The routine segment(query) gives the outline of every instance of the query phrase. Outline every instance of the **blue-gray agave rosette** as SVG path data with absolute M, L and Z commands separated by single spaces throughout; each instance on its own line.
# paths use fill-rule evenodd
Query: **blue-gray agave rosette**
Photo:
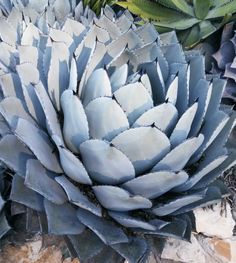
M 60 235 L 65 235 L 71 251 L 83 262 L 122 262 L 125 258 L 130 262 L 146 262 L 156 238 L 169 236 L 189 240 L 193 223 L 191 213 L 194 208 L 218 201 L 226 192 L 223 184 L 215 179 L 235 161 L 235 153 L 230 155 L 224 146 L 235 121 L 235 117 L 233 113 L 226 114 L 218 109 L 225 83 L 222 79 L 215 79 L 209 83 L 205 78 L 203 57 L 195 53 L 184 54 L 174 33 L 159 35 L 150 24 L 136 28 L 130 14 L 126 11 L 118 16 L 107 6 L 100 18 L 90 19 L 81 15 L 80 21 L 85 20 L 85 25 L 70 18 L 59 24 L 37 23 L 38 19 L 33 23 L 27 17 L 9 15 L 1 20 L 4 27 L 0 26 L 1 46 L 5 52 L 0 52 L 0 78 L 2 98 L 0 103 L 1 123 L 0 158 L 14 173 L 10 198 L 13 203 L 20 203 L 38 212 L 42 222 L 45 214 L 49 233 Z

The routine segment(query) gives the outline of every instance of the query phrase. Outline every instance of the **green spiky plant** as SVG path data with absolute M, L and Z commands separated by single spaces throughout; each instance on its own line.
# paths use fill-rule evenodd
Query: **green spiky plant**
M 37 214 L 41 229 L 55 235 L 65 236 L 72 255 L 80 257 L 81 262 L 112 262 L 146 263 L 151 251 L 155 252 L 158 237 L 173 237 L 189 240 L 194 224 L 192 209 L 216 202 L 227 194 L 227 190 L 217 178 L 230 165 L 235 161 L 236 154 L 228 152 L 225 145 L 235 121 L 235 115 L 231 112 L 225 113 L 218 108 L 225 82 L 216 78 L 210 82 L 206 80 L 203 57 L 195 53 L 184 53 L 174 32 L 159 35 L 151 24 L 138 27 L 134 26 L 132 16 L 126 11 L 118 16 L 107 6 L 100 17 L 91 17 L 86 9 L 86 16 L 80 5 L 72 15 L 70 5 L 65 13 L 64 0 L 55 0 L 43 13 L 35 12 L 33 1 L 30 8 L 14 9 L 0 19 L 1 50 L 0 55 L 0 111 L 1 121 L 0 160 L 12 170 L 12 188 L 8 203 L 14 208 L 20 204 L 26 207 L 27 219 L 31 221 L 32 209 Z M 77 17 L 81 22 L 75 21 Z
M 83 0 L 84 7 L 85 6 L 89 6 L 98 16 L 100 13 L 102 8 L 106 6 L 107 5 L 112 5 L 116 2 L 118 1 L 116 0 L 100 0 L 102 1 L 98 0 Z
M 159 32 L 164 32 L 176 30 L 180 41 L 185 48 L 191 48 L 217 30 L 232 18 L 232 14 L 236 13 L 236 0 L 225 0 L 221 1 L 217 0 L 188 0 L 190 1 L 182 0 L 129 0 L 125 1 L 118 1 L 117 4 L 130 10 L 134 14 L 140 17 L 145 21 L 151 21 L 157 28 Z

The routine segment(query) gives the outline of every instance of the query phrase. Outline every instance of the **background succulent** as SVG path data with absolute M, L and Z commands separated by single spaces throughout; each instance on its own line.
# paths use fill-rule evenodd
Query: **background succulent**
M 216 178 L 235 161 L 235 153 L 230 154 L 224 146 L 235 121 L 235 114 L 221 112 L 219 105 L 225 82 L 219 78 L 209 82 L 205 78 L 203 57 L 193 51 L 184 54 L 174 32 L 159 35 L 149 23 L 137 29 L 128 11 L 118 16 L 107 6 L 100 17 L 91 19 L 81 10 L 79 20 L 84 21 L 85 25 L 65 16 L 60 23 L 47 24 L 43 15 L 36 18 L 34 24 L 25 14 L 23 22 L 20 9 L 13 10 L 0 21 L 5 25 L 0 27 L 1 45 L 6 47 L 6 52 L 0 52 L 0 78 L 2 98 L 0 103 L 1 123 L 0 158 L 14 173 L 10 197 L 13 209 L 19 203 L 35 211 L 42 231 L 58 235 L 65 235 L 71 252 L 83 262 L 110 262 L 145 262 L 151 250 L 155 250 L 157 237 L 169 236 L 189 240 L 194 222 L 191 211 L 196 207 L 219 201 L 226 192 L 226 187 Z
M 236 23 L 232 22 L 224 26 L 224 28 L 221 36 L 221 40 L 219 49 L 212 55 L 215 61 L 214 60 L 213 67 L 213 72 L 220 75 L 224 78 L 227 78 L 227 85 L 224 94 L 224 102 L 228 104 L 234 105 L 236 102 L 236 80 L 235 59 L 236 55 L 235 50 L 236 42 L 236 38 L 234 30 L 235 30 L 235 24 Z
M 118 1 L 118 5 L 128 9 L 133 13 L 146 21 L 149 20 L 156 26 L 159 32 L 163 32 L 177 30 L 178 37 L 184 47 L 191 48 L 203 39 L 204 39 L 210 35 L 232 18 L 232 14 L 236 12 L 236 0 L 226 0 L 222 1 L 216 0 L 191 0 L 189 1 L 183 0 L 128 0 L 126 1 Z

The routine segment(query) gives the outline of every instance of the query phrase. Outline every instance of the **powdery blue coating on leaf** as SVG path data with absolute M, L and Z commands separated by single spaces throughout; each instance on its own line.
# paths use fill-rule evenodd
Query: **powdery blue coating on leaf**
M 22 177 L 25 177 L 26 171 L 26 164 L 29 159 L 33 159 L 34 157 L 32 153 L 16 136 L 9 134 L 7 134 L 1 139 L 0 144 L 0 160 L 8 165 L 8 167 L 14 171 L 19 175 Z
M 156 226 L 152 225 L 152 224 L 145 221 L 139 220 L 141 219 L 136 219 L 135 217 L 129 216 L 130 215 L 126 213 L 110 211 L 109 214 L 114 220 L 126 227 L 133 228 L 139 228 L 152 231 L 156 230 Z
M 153 167 L 152 171 L 170 170 L 171 171 L 179 171 L 183 169 L 191 157 L 199 148 L 202 144 L 204 140 L 204 137 L 201 133 L 198 137 L 194 137 L 187 140 L 183 142 L 177 146 L 171 151 L 158 163 Z
M 12 183 L 12 185 L 10 197 L 11 200 L 22 204 L 33 209 L 37 211 L 44 211 L 43 201 L 43 197 L 41 195 L 34 191 L 24 185 L 24 179 L 17 175 L 14 175 Z
M 153 101 L 150 95 L 147 90 L 141 83 L 137 82 L 136 83 L 130 84 L 127 85 L 120 88 L 115 92 L 114 93 L 115 99 L 124 111 L 126 114 L 129 121 L 130 125 L 132 125 L 136 119 L 140 117 L 143 113 L 153 107 Z
M 151 198 L 152 199 L 162 195 L 170 190 L 174 187 L 179 185 L 183 183 L 188 179 L 188 174 L 183 171 L 177 173 L 169 171 L 157 171 L 159 172 L 154 172 L 143 175 L 138 177 L 123 184 L 122 187 L 123 187 L 129 191 L 134 194 L 143 196 L 147 198 Z
M 44 199 L 44 205 L 46 212 L 48 223 L 49 233 L 59 235 L 74 235 L 82 233 L 85 229 L 84 225 L 81 224 L 78 219 L 76 215 L 76 210 L 71 204 L 67 203 L 59 205 L 55 204 L 51 202 L 46 199 Z
M 89 200 L 86 195 L 85 195 L 64 176 L 58 176 L 60 177 L 56 177 L 55 179 L 64 189 L 68 197 L 69 201 L 79 207 L 86 209 L 92 213 L 93 213 L 98 216 L 101 216 L 101 207 L 99 206 L 97 206 L 90 201 Z
M 107 142 L 100 140 L 88 140 L 80 145 L 80 152 L 82 156 L 82 160 L 91 178 L 98 182 L 105 184 L 119 184 L 135 177 L 135 173 L 134 168 L 130 160 L 120 151 L 113 146 L 109 145 Z
M 37 192 L 52 202 L 59 205 L 63 204 L 67 201 L 67 197 L 62 187 L 56 183 L 56 181 L 48 176 L 46 172 L 46 169 L 42 166 L 38 160 L 28 160 L 27 163 L 26 170 L 25 185 L 36 192 Z
M 165 133 L 168 134 L 172 131 L 178 119 L 178 112 L 177 110 L 173 104 L 168 102 L 169 103 L 164 103 L 157 106 L 148 110 L 144 113 L 134 122 L 133 127 L 148 126 L 152 125 L 154 123 L 157 128 L 158 128 Z M 165 118 L 162 117 L 165 116 Z
M 170 149 L 170 144 L 169 140 L 166 135 L 159 130 L 155 127 L 137 127 L 139 128 L 134 128 L 121 133 L 111 141 L 120 151 L 124 152 L 129 159 L 130 159 L 134 166 L 136 173 L 139 174 L 149 169 L 154 165 L 168 153 Z
M 111 97 L 112 93 L 111 92 L 111 86 L 109 78 L 106 71 L 103 69 L 97 69 L 92 73 L 87 81 L 84 89 L 83 100 L 83 104 L 84 106 L 88 105 L 89 102 L 96 98 L 106 96 Z
M 71 152 L 62 146 L 59 146 L 58 148 L 60 159 L 61 165 L 66 175 L 74 181 L 79 183 L 84 184 L 90 185 L 93 183 L 92 182 L 85 168 L 80 160 Z
M 119 134 L 123 131 L 128 129 L 129 125 L 128 120 L 124 112 L 117 102 L 111 98 L 106 97 L 102 97 L 92 100 L 85 108 L 85 113 L 86 113 L 89 125 L 89 133 L 91 138 L 98 139 L 102 139 L 110 141 Z
M 94 192 L 101 205 L 110 210 L 119 211 L 130 211 L 140 209 L 144 209 L 151 208 L 152 206 L 152 202 L 146 198 L 145 198 L 140 195 L 132 195 L 127 191 L 121 188 L 113 186 L 94 186 L 93 189 Z
M 45 167 L 50 170 L 59 173 L 63 172 L 62 171 L 59 162 L 56 155 L 53 152 L 54 147 L 52 143 L 51 143 L 47 134 L 33 124 L 32 124 L 28 121 L 19 118 L 16 123 L 14 130 L 14 132 L 19 139 L 28 146 L 31 150 Z
M 78 151 L 80 144 L 89 138 L 89 134 L 87 118 L 84 111 L 82 104 L 79 98 L 78 98 L 75 93 L 74 95 L 72 90 L 68 90 L 64 91 L 61 97 L 61 106 L 63 111 L 64 117 L 63 130 L 63 134 L 67 147 L 72 151 L 78 153 Z
M 116 227 L 114 224 L 107 220 L 96 216 L 82 209 L 78 209 L 77 211 L 77 215 L 80 221 L 90 229 L 98 235 L 98 236 L 105 244 L 110 245 L 121 243 L 128 242 L 128 239 L 125 234 L 121 229 L 121 228 Z
M 191 194 L 177 198 L 174 200 L 169 201 L 169 202 L 164 204 L 160 204 L 155 207 L 153 207 L 152 212 L 157 215 L 160 216 L 164 216 L 172 213 L 184 206 L 186 206 L 190 204 L 198 201 L 204 198 L 205 194 L 204 192 L 202 193 Z

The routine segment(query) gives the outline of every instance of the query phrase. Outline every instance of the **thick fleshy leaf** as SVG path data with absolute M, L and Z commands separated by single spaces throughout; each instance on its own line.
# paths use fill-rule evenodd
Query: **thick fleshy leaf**
M 78 79 L 77 78 L 77 67 L 75 58 L 72 58 L 71 61 L 70 74 L 69 85 L 69 89 L 70 89 L 75 92 L 77 92 Z
M 146 88 L 139 82 L 135 82 L 137 83 L 129 84 L 120 88 L 114 93 L 115 99 L 127 115 L 130 124 L 131 124 L 145 112 L 153 107 L 153 102 L 151 97 Z
M 11 70 L 14 69 L 16 66 L 16 60 L 14 56 L 11 51 L 11 47 L 4 42 L 0 42 L 0 59 L 1 69 L 5 71 L 6 72 L 8 72 L 10 68 Z M 14 50 L 13 47 L 12 50 Z
M 62 138 L 62 135 L 59 121 L 54 107 L 44 87 L 41 82 L 36 85 L 35 86 L 35 90 L 42 107 L 46 118 L 47 120 L 47 127 L 49 130 L 50 135 L 56 135 L 60 137 L 58 138 Z
M 36 47 L 30 46 L 18 46 L 19 56 L 20 60 L 20 64 L 26 63 L 28 62 L 37 67 L 38 63 L 39 55 L 39 51 Z
M 174 187 L 183 184 L 188 178 L 188 174 L 182 171 L 178 173 L 173 172 L 169 171 L 161 171 L 159 172 L 155 172 L 143 175 L 138 177 L 123 184 L 122 186 L 133 194 L 143 196 L 147 198 L 155 198 L 162 195 L 170 190 Z
M 185 235 L 187 226 L 187 222 L 184 220 L 178 218 L 174 218 L 173 221 L 168 224 L 162 228 L 154 232 L 150 232 L 150 234 L 157 235 L 163 237 L 171 237 L 175 239 L 179 239 L 183 240 L 183 239 Z
M 204 191 L 200 193 L 185 195 L 187 196 L 177 197 L 176 199 L 169 201 L 166 203 L 157 205 L 156 207 L 153 207 L 152 212 L 156 215 L 161 216 L 165 216 L 171 214 L 176 211 L 183 207 L 198 201 L 204 198 L 205 197 L 205 193 Z
M 123 131 L 129 128 L 129 124 L 126 115 L 116 101 L 111 98 L 104 97 L 95 99 L 88 104 L 85 109 L 89 125 L 89 132 L 91 137 L 97 139 L 102 139 L 111 140 L 117 135 Z
M 167 134 L 169 134 L 173 129 L 175 124 L 176 124 L 178 117 L 178 112 L 174 105 L 173 104 L 168 102 L 169 103 L 164 103 L 153 108 L 147 111 L 137 119 L 133 125 L 133 127 L 145 126 L 149 126 L 153 124 L 154 123 L 156 127 Z M 165 118 L 162 117 L 165 116 Z
M 210 118 L 212 119 L 208 121 L 207 121 L 203 127 L 202 127 L 201 131 L 204 136 L 204 141 L 202 145 L 200 147 L 194 154 L 191 158 L 189 162 L 189 164 L 191 164 L 199 160 L 199 159 L 202 155 L 203 152 L 211 145 L 227 124 L 230 118 L 223 112 L 218 112 Z
M 229 153 L 232 150 L 229 148 L 233 148 L 234 150 L 235 134 L 234 136 L 235 130 L 234 131 L 236 113 L 235 111 L 231 113 L 230 112 L 230 117 L 224 127 L 214 140 L 212 144 L 204 151 L 204 155 L 208 157 L 210 158 L 205 158 L 207 163 L 208 159 L 212 160 L 218 157 L 219 156 L 224 154 L 225 150 L 225 145 Z M 230 145 L 231 143 L 232 141 L 232 145 Z
M 17 33 L 11 25 L 6 20 L 2 18 L 1 20 L 0 18 L 0 36 L 1 40 L 12 46 L 15 46 L 17 42 Z
M 234 152 L 232 152 L 226 159 L 223 163 L 207 174 L 207 176 L 204 176 L 197 184 L 193 186 L 193 189 L 200 189 L 204 187 L 205 187 L 211 183 L 215 181 L 215 179 L 225 171 L 231 167 L 236 164 L 236 153 Z
M 21 45 L 28 46 L 37 46 L 39 42 L 39 39 L 40 31 L 33 23 L 29 23 L 24 32 L 23 33 L 21 40 Z
M 114 245 L 112 245 L 113 250 L 114 249 L 123 257 L 130 263 L 133 263 L 140 262 L 140 260 L 143 256 L 147 250 L 148 245 L 147 244 L 144 238 L 136 237 L 137 238 L 133 237 L 135 238 L 131 238 L 128 243 L 122 243 Z
M 204 116 L 208 107 L 212 91 L 212 84 L 209 85 L 209 82 L 205 80 L 201 79 L 198 83 L 194 88 L 191 88 L 191 91 L 189 95 L 189 101 L 190 103 L 194 103 L 194 101 L 198 100 L 198 108 L 190 130 L 189 136 L 196 136 L 198 133 L 204 120 Z
M 91 178 L 96 181 L 100 183 L 107 184 L 119 184 L 135 177 L 135 173 L 134 168 L 132 164 L 128 158 L 120 151 L 113 146 L 104 141 L 100 140 L 88 140 L 80 145 L 80 151 L 82 158 L 84 164 Z
M 183 142 L 177 146 L 163 158 L 160 162 L 156 164 L 152 170 L 153 171 L 169 170 L 174 171 L 179 171 L 184 168 L 187 163 L 191 157 L 198 149 L 204 141 L 204 137 L 201 133 L 198 137 L 195 137 L 187 140 Z
M 27 163 L 26 171 L 25 184 L 26 186 L 42 195 L 43 196 L 47 199 L 54 203 L 59 205 L 63 204 L 67 201 L 67 197 L 64 191 L 60 185 L 53 179 L 48 176 L 46 172 L 46 169 L 42 166 L 38 160 L 29 160 Z
M 178 145 L 182 142 L 187 138 L 191 128 L 192 123 L 196 113 L 198 107 L 198 103 L 196 102 L 189 108 L 186 111 L 181 117 L 175 127 L 170 137 L 170 141 L 173 148 L 174 147 Z
M 88 174 L 80 160 L 72 153 L 68 150 L 62 146 L 59 146 L 58 148 L 59 152 L 60 160 L 61 165 L 66 175 L 73 180 L 78 183 L 91 185 L 93 183 L 92 182 Z
M 19 76 L 15 73 L 9 73 L 1 75 L 0 76 L 1 90 L 5 98 L 6 97 L 15 96 L 19 98 L 23 98 L 22 97 L 21 85 Z
M 119 254 L 110 246 L 105 246 L 102 251 L 91 260 L 91 263 L 122 263 L 124 262 L 124 258 Z
M 37 121 L 37 123 L 43 127 L 46 127 L 45 119 L 45 115 L 43 109 L 36 93 L 35 87 L 33 85 L 29 84 L 30 85 L 24 85 L 23 83 L 22 87 L 23 95 L 23 100 L 24 100 L 27 107 L 28 111 L 33 118 Z
M 139 228 L 152 231 L 156 230 L 156 227 L 153 225 L 147 222 L 131 216 L 126 213 L 115 212 L 113 211 L 109 211 L 109 215 L 116 221 L 120 224 L 126 227 L 131 228 Z
M 109 78 L 105 69 L 98 69 L 94 71 L 88 79 L 84 89 L 82 90 L 84 91 L 82 95 L 83 99 L 83 105 L 85 106 L 94 99 L 97 98 L 106 96 L 111 97 L 111 86 Z
M 10 126 L 12 126 L 15 117 L 19 117 L 27 120 L 33 123 L 34 123 L 34 120 L 32 118 L 26 111 L 22 104 L 21 100 L 15 97 L 7 97 L 0 102 L 0 112 L 4 117 L 6 119 Z
M 15 171 L 16 173 L 22 177 L 24 177 L 26 173 L 26 164 L 29 159 L 33 159 L 34 157 L 33 155 L 23 143 L 17 139 L 17 137 L 9 134 L 3 137 L 0 142 L 0 160 L 5 163 L 8 167 Z
M 111 75 L 110 80 L 111 85 L 112 89 L 112 93 L 113 93 L 118 89 L 124 85 L 125 85 L 128 75 L 128 66 L 129 65 L 125 64 L 115 70 L 113 74 Z
M 65 43 L 59 42 L 52 42 L 51 58 L 50 63 L 47 82 L 48 86 L 48 91 L 54 105 L 57 110 L 60 110 L 60 97 L 64 90 L 68 88 L 69 84 L 69 76 L 68 67 L 69 53 L 68 48 Z
M 84 209 L 85 209 L 98 216 L 101 216 L 101 207 L 98 205 L 96 205 L 93 203 L 81 192 L 79 188 L 72 184 L 67 178 L 63 176 L 58 176 L 60 177 L 56 177 L 55 179 L 64 189 L 67 195 L 70 202 Z
M 209 103 L 205 116 L 205 120 L 208 121 L 211 119 L 215 112 L 217 112 L 219 108 L 220 103 L 222 96 L 224 90 L 226 85 L 226 81 L 222 79 L 214 79 L 212 83 L 213 86 L 212 91 L 211 97 Z
M 69 1 L 65 3 L 63 0 L 55 0 L 53 4 L 55 15 L 57 20 L 61 22 L 65 20 L 65 19 L 69 14 L 71 10 L 70 11 L 71 6 L 70 8 L 70 3 Z
M 80 99 L 76 96 L 78 95 L 74 94 L 72 90 L 68 90 L 64 91 L 61 97 L 61 106 L 63 111 L 64 117 L 63 129 L 63 133 L 66 144 L 71 151 L 78 153 L 79 145 L 83 142 L 89 138 L 88 124 L 86 116 L 82 105 Z
M 205 64 L 204 57 L 199 55 L 198 56 L 191 58 L 190 63 L 190 81 L 189 83 L 190 87 L 195 87 L 200 79 L 205 79 Z
M 113 144 L 120 150 L 130 159 L 134 166 L 136 173 L 139 174 L 152 167 L 164 156 L 169 152 L 170 148 L 170 143 L 166 135 L 159 130 L 155 127 L 139 127 L 137 128 L 131 129 L 120 134 L 112 140 L 112 144 Z
M 17 202 L 33 209 L 37 211 L 44 211 L 43 201 L 43 197 L 41 195 L 25 186 L 24 183 L 24 179 L 22 178 L 16 174 L 15 174 L 13 178 L 11 192 L 10 196 L 10 200 Z
M 140 80 L 143 85 L 147 90 L 151 96 L 152 97 L 153 97 L 151 84 L 150 81 L 150 80 L 147 74 L 145 73 L 141 76 Z
M 46 199 L 44 199 L 44 205 L 48 223 L 48 227 L 49 233 L 59 235 L 74 235 L 82 233 L 85 229 L 84 225 L 80 223 L 76 215 L 76 210 L 71 204 L 67 203 L 60 205 L 55 204 L 51 202 Z
M 174 105 L 175 105 L 177 101 L 178 89 L 178 83 L 179 79 L 178 76 L 175 76 L 175 77 L 168 88 L 166 95 L 166 100 Z
M 18 65 L 17 65 L 16 69 L 21 81 L 22 85 L 36 84 L 39 82 L 40 78 L 39 72 L 37 68 L 31 63 L 27 63 L 29 62 L 25 63 L 22 64 Z
M 222 193 L 220 188 L 214 185 L 210 186 L 207 188 L 206 188 L 204 197 L 201 199 L 182 207 L 173 213 L 173 215 L 178 215 L 186 213 L 198 207 L 204 207 L 212 205 L 217 203 L 224 197 L 228 195 L 228 192 L 225 196 L 225 193 Z
M 54 147 L 50 141 L 46 133 L 29 122 L 23 119 L 19 118 L 16 123 L 14 130 L 14 132 L 19 139 L 28 146 L 31 151 L 33 152 L 38 159 L 47 169 L 57 173 L 61 173 L 62 171 L 56 155 L 53 151 Z
M 101 204 L 101 205 L 110 210 L 119 211 L 127 211 L 141 209 L 151 208 L 153 203 L 149 200 L 145 198 L 140 195 L 132 195 L 127 191 L 121 188 L 113 186 L 94 186 L 93 189 L 95 195 Z
M 200 166 L 196 172 L 183 184 L 173 189 L 173 190 L 177 192 L 181 192 L 186 191 L 190 189 L 197 183 L 205 176 L 207 176 L 208 173 L 212 171 L 226 160 L 227 156 L 221 156 L 219 157 L 204 167 L 203 168 L 201 164 Z
M 83 261 L 90 260 L 88 259 L 92 258 L 100 252 L 105 246 L 105 244 L 97 237 L 98 236 L 88 229 L 87 229 L 78 235 L 70 235 L 66 238 L 69 238 L 70 246 L 72 246 L 80 260 Z
M 0 238 L 2 238 L 11 228 L 8 223 L 6 217 L 4 213 L 2 212 L 0 215 Z
M 128 239 L 122 230 L 109 221 L 103 218 L 98 217 L 82 209 L 78 209 L 77 214 L 78 217 L 80 221 L 96 234 L 105 244 L 110 245 L 121 243 L 128 242 Z

